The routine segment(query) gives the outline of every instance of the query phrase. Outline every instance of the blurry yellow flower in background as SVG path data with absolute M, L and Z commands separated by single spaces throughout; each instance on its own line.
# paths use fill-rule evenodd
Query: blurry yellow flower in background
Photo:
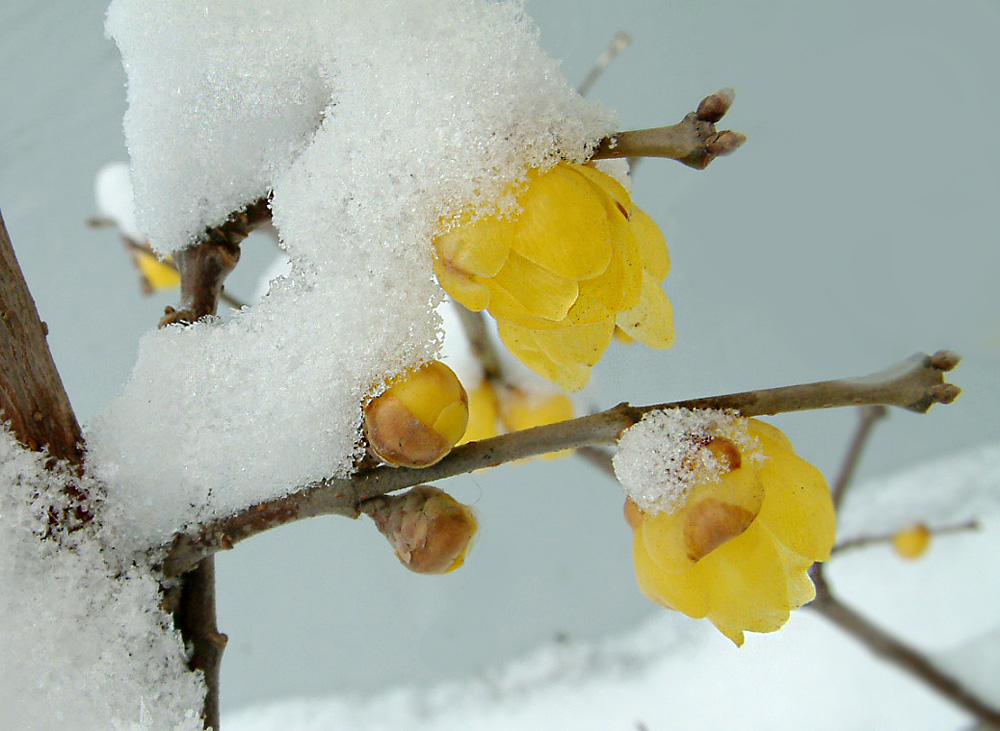
M 796 456 L 788 439 L 776 428 L 755 420 L 742 421 L 760 447 L 758 455 L 722 436 L 705 444 L 709 462 L 715 466 L 715 479 L 700 480 L 690 488 L 677 510 L 645 513 L 629 500 L 625 514 L 634 530 L 633 555 L 640 589 L 653 601 L 696 618 L 707 618 L 738 646 L 744 642 L 744 631 L 773 632 L 785 624 L 790 612 L 815 598 L 815 589 L 807 572 L 812 563 L 829 559 L 835 536 L 835 516 L 830 493 L 823 476 L 812 466 Z
M 517 201 L 522 210 L 512 217 L 466 215 L 435 240 L 435 271 L 441 286 L 457 301 L 473 311 L 487 310 L 497 321 L 504 346 L 531 369 L 569 391 L 580 390 L 588 381 L 591 367 L 598 362 L 611 341 L 616 326 L 635 339 L 655 348 L 668 348 L 673 342 L 672 309 L 660 285 L 670 268 L 667 246 L 656 224 L 632 202 L 627 190 L 613 177 L 585 165 L 562 163 L 545 172 L 532 171 Z
M 536 393 L 514 386 L 502 385 L 499 390 L 486 379 L 469 393 L 469 424 L 460 444 L 497 436 L 502 433 L 514 432 L 567 420 L 574 418 L 575 410 L 573 402 L 565 393 L 554 391 Z M 543 455 L 547 460 L 571 454 L 570 449 L 559 452 Z

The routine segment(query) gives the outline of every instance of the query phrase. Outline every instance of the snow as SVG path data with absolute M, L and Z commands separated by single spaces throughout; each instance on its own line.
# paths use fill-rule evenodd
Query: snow
M 614 127 L 608 110 L 577 95 L 537 45 L 537 33 L 517 2 L 435 0 L 417 5 L 401 0 L 374 5 L 361 1 L 283 3 L 214 2 L 182 7 L 153 0 L 114 0 L 108 12 L 107 30 L 119 45 L 128 79 L 129 108 L 125 120 L 138 222 L 161 254 L 187 245 L 207 226 L 220 224 L 230 212 L 272 192 L 273 221 L 292 266 L 287 278 L 278 280 L 261 303 L 226 322 L 210 321 L 148 333 L 142 340 L 135 369 L 122 395 L 89 425 L 88 468 L 107 485 L 109 515 L 135 545 L 160 543 L 189 523 L 218 517 L 325 477 L 347 475 L 359 454 L 360 405 L 385 379 L 439 354 L 440 322 L 433 310 L 443 296 L 431 272 L 431 239 L 442 223 L 468 206 L 501 208 L 514 203 L 500 195 L 531 167 L 550 165 L 561 155 L 577 160 Z
M 45 470 L 43 456 L 21 448 L 4 426 L 0 429 L 0 617 L 0 718 L 8 729 L 201 729 L 198 711 L 205 691 L 199 677 L 188 672 L 184 647 L 170 617 L 159 608 L 161 595 L 149 561 L 120 550 L 92 527 L 68 535 L 48 536 L 48 508 L 66 504 L 60 488 L 67 475 Z M 99 488 L 90 481 L 81 486 L 97 494 Z
M 134 194 L 131 182 L 128 163 L 120 162 L 111 162 L 101 168 L 95 178 L 95 200 L 99 213 L 114 223 L 125 237 L 135 242 L 143 242 L 146 238 L 139 226 L 135 216 Z
M 646 513 L 673 512 L 681 506 L 692 485 L 719 480 L 719 465 L 710 452 L 701 447 L 713 438 L 724 437 L 737 445 L 745 459 L 760 459 L 761 455 L 754 450 L 757 441 L 748 434 L 745 419 L 740 419 L 732 412 L 713 410 L 668 409 L 647 412 L 638 423 L 625 430 L 619 439 L 617 453 L 612 457 L 615 474 L 630 499 Z

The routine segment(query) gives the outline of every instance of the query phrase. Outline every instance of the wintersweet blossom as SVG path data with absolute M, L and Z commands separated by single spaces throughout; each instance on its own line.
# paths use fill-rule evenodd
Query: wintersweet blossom
M 830 492 L 820 472 L 796 455 L 788 439 L 777 429 L 756 420 L 739 420 L 759 449 L 736 443 L 722 435 L 701 446 L 701 462 L 686 469 L 701 469 L 704 464 L 714 465 L 713 474 L 699 476 L 675 511 L 643 512 L 630 499 L 626 504 L 626 516 L 634 530 L 633 554 L 640 589 L 653 601 L 696 618 L 707 618 L 738 646 L 743 644 L 745 631 L 772 632 L 783 626 L 792 611 L 815 598 L 815 589 L 807 572 L 813 562 L 829 559 L 835 536 L 835 517 Z
M 369 447 L 382 460 L 391 466 L 426 467 L 435 464 L 448 454 L 464 435 L 469 417 L 467 394 L 454 372 L 440 361 L 431 361 L 412 371 L 402 374 L 391 381 L 385 391 L 369 401 L 364 408 L 364 428 Z
M 504 346 L 531 369 L 569 391 L 581 389 L 588 381 L 591 368 L 601 359 L 617 328 L 653 348 L 668 348 L 673 342 L 672 308 L 660 285 L 671 267 L 665 241 L 656 224 L 634 204 L 624 186 L 609 175 L 587 165 L 561 163 L 544 172 L 533 170 L 517 196 L 520 212 L 510 217 L 497 215 L 480 217 L 469 211 L 435 240 L 435 270 L 439 283 L 456 300 L 473 311 L 487 310 L 497 321 Z
M 497 390 L 489 381 L 485 380 L 469 394 L 469 425 L 460 443 L 482 440 L 501 434 L 529 429 L 571 419 L 576 415 L 573 401 L 565 393 L 555 390 L 539 393 L 516 387 L 505 386 L 497 394 Z M 548 460 L 571 454 L 571 450 L 565 450 L 544 455 Z

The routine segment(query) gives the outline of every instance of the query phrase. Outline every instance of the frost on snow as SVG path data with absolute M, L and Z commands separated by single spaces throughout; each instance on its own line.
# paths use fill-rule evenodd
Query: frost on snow
M 45 456 L 23 449 L 4 426 L 0 425 L 0 617 L 0 718 L 5 729 L 201 729 L 200 708 L 204 692 L 200 677 L 188 671 L 182 639 L 173 631 L 170 617 L 159 609 L 159 587 L 148 564 L 115 549 L 92 526 L 69 535 L 47 536 L 49 507 L 64 507 L 63 475 L 44 469 Z
M 432 310 L 442 297 L 432 274 L 431 236 L 443 220 L 471 205 L 504 207 L 501 193 L 533 167 L 585 157 L 591 145 L 614 128 L 608 111 L 577 96 L 537 44 L 537 32 L 516 1 L 448 0 L 204 2 L 190 5 L 148 0 L 115 0 L 108 11 L 107 30 L 119 46 L 128 78 L 129 105 L 124 124 L 131 160 L 138 224 L 161 254 L 184 246 L 234 211 L 272 192 L 273 220 L 291 260 L 291 274 L 277 281 L 263 302 L 225 324 L 206 322 L 149 333 L 142 341 L 134 372 L 122 395 L 89 427 L 89 469 L 108 485 L 108 509 L 127 534 L 144 543 L 160 543 L 185 524 L 222 515 L 323 477 L 347 475 L 357 454 L 361 402 L 383 380 L 438 353 L 440 320 Z
M 689 489 L 695 484 L 718 479 L 718 465 L 710 452 L 701 448 L 714 437 L 725 437 L 737 445 L 745 457 L 761 459 L 761 455 L 754 451 L 756 440 L 748 434 L 745 420 L 740 419 L 732 412 L 713 410 L 666 409 L 646 413 L 639 422 L 625 431 L 619 440 L 613 463 L 616 476 L 630 498 L 646 513 L 673 512 L 682 505 Z

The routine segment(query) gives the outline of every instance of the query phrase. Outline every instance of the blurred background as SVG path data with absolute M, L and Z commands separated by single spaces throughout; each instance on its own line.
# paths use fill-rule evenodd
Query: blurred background
M 669 352 L 617 346 L 598 367 L 587 399 L 602 408 L 624 400 L 641 404 L 870 373 L 921 351 L 951 348 L 966 357 L 952 379 L 966 390 L 955 404 L 922 417 L 897 411 L 878 429 L 859 474 L 873 491 L 882 475 L 1000 441 L 1000 309 L 995 282 L 1000 265 L 995 212 L 1000 191 L 1000 138 L 993 131 L 1000 107 L 996 86 L 1000 5 L 988 0 L 799 2 L 529 0 L 544 46 L 577 85 L 620 30 L 633 40 L 589 93 L 619 111 L 623 129 L 675 123 L 712 90 L 734 86 L 738 99 L 722 125 L 750 136 L 742 150 L 698 173 L 671 161 L 647 160 L 636 170 L 634 199 L 664 228 L 674 264 L 664 286 L 675 307 L 677 341 Z M 636 590 L 620 489 L 584 461 L 574 458 L 505 467 L 442 484 L 480 512 L 482 534 L 465 568 L 442 578 L 407 574 L 369 522 L 319 518 L 256 538 L 218 559 L 220 628 L 231 637 L 223 672 L 223 709 L 285 697 L 368 691 L 404 682 L 424 682 L 476 673 L 546 642 L 588 641 L 626 631 L 657 610 Z M 113 229 L 91 229 L 94 175 L 106 162 L 127 159 L 120 125 L 125 106 L 124 76 L 114 44 L 103 38 L 103 1 L 29 0 L 0 5 L 0 209 L 49 334 L 50 345 L 77 414 L 85 423 L 115 396 L 131 371 L 138 341 L 175 295 L 141 296 L 137 276 Z M 844 410 L 777 418 L 800 452 L 833 478 L 857 417 Z M 1000 577 L 995 562 L 985 562 L 978 586 L 935 586 L 954 643 L 987 629 L 996 612 L 954 613 L 953 607 L 996 606 Z M 268 237 L 253 237 L 226 290 L 247 298 L 276 251 Z M 847 598 L 882 606 L 892 622 L 890 596 Z M 886 574 L 885 587 L 918 579 Z M 933 638 L 933 627 L 913 631 Z

